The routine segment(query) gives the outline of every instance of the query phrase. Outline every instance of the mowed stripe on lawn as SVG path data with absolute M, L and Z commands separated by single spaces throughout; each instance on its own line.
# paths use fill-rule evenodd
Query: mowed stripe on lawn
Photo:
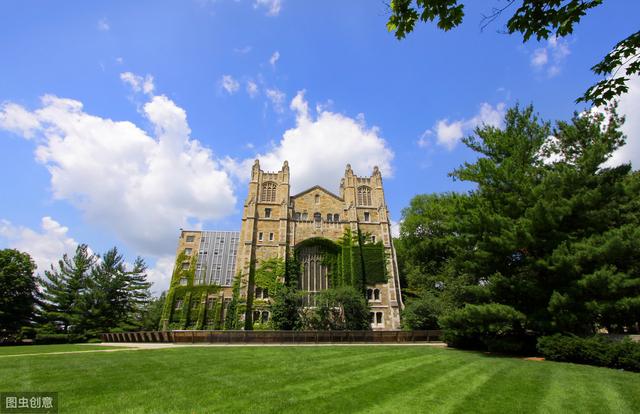
M 51 355 L 5 359 L 0 364 L 0 391 L 60 391 L 61 412 L 297 412 L 527 412 L 635 412 L 640 405 L 640 374 L 569 364 L 525 361 L 515 358 L 495 357 L 471 352 L 423 347 L 323 347 L 180 348 L 158 349 L 130 352 Z

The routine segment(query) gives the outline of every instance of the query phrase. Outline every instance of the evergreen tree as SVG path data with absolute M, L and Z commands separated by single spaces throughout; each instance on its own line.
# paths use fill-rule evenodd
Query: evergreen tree
M 69 328 L 77 324 L 82 324 L 83 318 L 82 295 L 86 292 L 88 280 L 92 269 L 98 258 L 90 252 L 87 245 L 81 244 L 76 249 L 74 256 L 70 258 L 66 253 L 58 263 L 57 269 L 52 265 L 50 270 L 45 271 L 45 277 L 41 281 L 43 293 L 43 316 L 48 323 L 56 329 L 61 328 L 65 333 L 69 333 Z

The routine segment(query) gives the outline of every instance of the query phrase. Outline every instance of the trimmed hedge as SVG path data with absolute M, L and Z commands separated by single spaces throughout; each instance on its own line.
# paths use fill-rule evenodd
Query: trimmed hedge
M 537 347 L 540 353 L 548 360 L 567 362 L 622 369 L 631 371 L 640 372 L 640 343 L 633 342 L 628 338 L 621 340 L 615 340 L 602 335 L 584 338 L 573 335 L 556 334 L 539 338 Z
M 445 341 L 452 347 L 467 349 L 486 350 L 492 352 L 518 354 L 530 352 L 535 349 L 535 339 L 527 335 L 524 330 L 525 315 L 509 306 L 495 303 L 476 305 L 469 304 L 462 308 L 454 310 L 440 317 L 438 321 L 443 331 Z

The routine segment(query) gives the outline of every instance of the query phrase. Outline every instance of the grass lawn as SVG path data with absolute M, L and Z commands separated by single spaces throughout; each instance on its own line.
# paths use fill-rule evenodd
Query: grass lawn
M 12 346 L 0 346 L 0 356 L 11 355 L 33 354 L 48 353 L 52 352 L 87 351 L 102 349 L 124 348 L 119 346 L 105 346 L 90 344 L 79 345 L 75 344 L 57 344 L 55 345 L 34 345 Z
M 100 353 L 26 356 L 0 359 L 0 391 L 59 391 L 61 413 L 87 413 L 91 412 L 118 413 L 212 412 L 307 413 L 361 412 L 372 413 L 444 412 L 473 413 L 479 412 L 522 413 L 538 412 L 542 413 L 591 412 L 631 413 L 640 411 L 640 374 L 578 365 L 487 356 L 479 353 L 415 346 L 324 346 L 320 347 L 193 347 Z

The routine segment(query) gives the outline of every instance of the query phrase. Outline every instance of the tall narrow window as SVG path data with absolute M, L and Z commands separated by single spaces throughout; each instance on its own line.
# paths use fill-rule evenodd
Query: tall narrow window
M 316 194 L 315 197 L 315 203 L 318 204 L 320 203 L 320 195 Z
M 271 208 L 265 208 L 265 213 L 264 217 L 266 218 L 270 218 L 271 216 Z
M 328 215 L 327 213 L 327 216 L 326 221 L 328 222 L 332 222 L 333 220 L 333 215 L 329 213 Z
M 320 222 L 322 218 L 321 217 L 321 213 L 316 212 L 315 214 L 314 212 L 314 221 L 316 222 Z
M 339 214 L 334 214 L 333 219 L 334 222 L 338 222 L 340 221 Z
M 265 202 L 275 202 L 276 200 L 276 191 L 277 187 L 276 183 L 269 181 L 264 183 L 263 182 L 261 194 L 260 201 Z
M 258 240 L 261 241 L 263 240 L 263 234 L 264 233 L 260 232 L 258 234 Z
M 376 312 L 376 323 L 377 325 L 381 325 L 383 322 L 383 313 L 381 312 Z
M 366 186 L 360 186 L 357 190 L 357 204 L 360 206 L 370 206 L 372 205 L 371 198 L 371 188 Z
M 274 233 L 269 233 L 269 241 L 273 241 L 274 239 Z
M 364 220 L 365 222 L 369 222 L 370 220 L 370 213 L 368 212 L 364 212 Z
M 373 292 L 373 299 L 376 301 L 380 301 L 380 290 L 378 289 L 374 289 Z

